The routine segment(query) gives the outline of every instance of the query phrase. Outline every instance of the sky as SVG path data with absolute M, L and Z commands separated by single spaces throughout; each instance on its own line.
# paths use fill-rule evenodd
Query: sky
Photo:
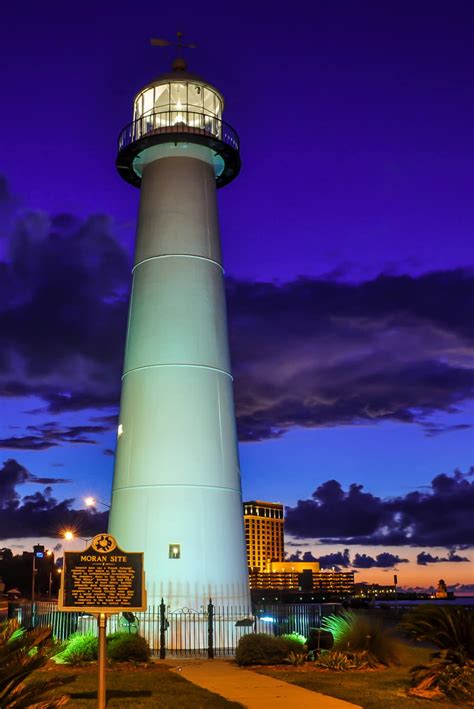
M 149 46 L 150 36 L 171 38 L 178 29 L 199 48 L 188 51 L 189 68 L 222 90 L 226 101 L 224 117 L 240 134 L 242 161 L 241 175 L 218 194 L 224 259 L 244 499 L 268 499 L 286 504 L 287 553 L 323 558 L 326 565 L 357 570 L 357 581 L 390 582 L 395 571 L 402 587 L 429 586 L 443 578 L 460 592 L 474 593 L 474 531 L 472 306 L 473 302 L 473 8 L 470 2 L 344 0 L 301 2 L 295 15 L 269 1 L 202 7 L 184 0 L 175 8 L 144 0 L 138 5 L 122 0 L 69 4 L 52 0 L 45 6 L 29 0 L 4 7 L 0 39 L 0 71 L 4 100 L 0 123 L 3 148 L 0 154 L 0 532 L 1 544 L 20 550 L 41 539 L 56 545 L 61 528 L 73 523 L 84 537 L 106 523 L 104 512 L 83 509 L 86 494 L 109 502 L 135 228 L 139 191 L 122 181 L 115 170 L 117 133 L 132 119 L 132 97 L 145 84 L 170 67 L 173 51 Z

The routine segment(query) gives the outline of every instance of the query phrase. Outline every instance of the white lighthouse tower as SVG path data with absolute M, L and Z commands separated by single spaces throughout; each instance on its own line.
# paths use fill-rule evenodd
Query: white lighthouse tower
M 125 357 L 109 530 L 124 549 L 144 551 L 148 603 L 159 603 L 162 596 L 172 609 L 183 607 L 197 608 L 212 599 L 215 604 L 248 607 L 249 599 L 240 479 L 216 195 L 216 189 L 236 178 L 240 168 L 239 144 L 236 132 L 222 120 L 223 98 L 219 91 L 198 77 L 187 72 L 183 59 L 176 59 L 171 72 L 158 77 L 143 88 L 134 98 L 133 121 L 120 133 L 117 169 L 126 181 L 140 188 L 140 204 Z

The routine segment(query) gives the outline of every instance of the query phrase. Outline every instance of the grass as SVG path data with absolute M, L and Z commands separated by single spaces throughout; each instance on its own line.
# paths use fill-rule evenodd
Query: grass
M 299 686 L 314 691 L 354 703 L 366 709 L 426 709 L 444 709 L 455 706 L 448 702 L 437 702 L 406 696 L 410 685 L 408 671 L 414 665 L 428 662 L 432 649 L 417 647 L 399 642 L 400 665 L 373 671 L 356 671 L 338 672 L 308 669 L 310 670 L 258 668 L 258 672 Z
M 220 709 L 242 709 L 242 705 L 228 700 L 193 684 L 174 672 L 169 671 L 169 667 L 156 661 L 148 668 L 142 668 L 127 664 L 109 669 L 106 673 L 107 695 L 107 707 L 118 707 L 125 709 L 141 707 L 153 707 L 161 709 Z M 97 663 L 79 668 L 56 666 L 50 663 L 46 670 L 36 673 L 49 676 L 74 675 L 74 681 L 63 688 L 63 693 L 67 693 L 72 699 L 66 706 L 87 709 L 96 708 L 97 698 Z

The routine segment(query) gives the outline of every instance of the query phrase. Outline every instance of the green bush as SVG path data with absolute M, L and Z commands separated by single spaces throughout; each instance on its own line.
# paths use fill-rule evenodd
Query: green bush
M 135 634 L 118 632 L 110 635 L 107 639 L 107 656 L 112 660 L 119 661 L 126 661 L 147 662 L 150 658 L 150 648 L 145 638 Z
M 284 634 L 280 636 L 282 639 L 287 640 L 293 641 L 298 643 L 302 646 L 306 644 L 307 640 L 304 636 L 296 632 L 294 632 L 290 633 Z
M 92 633 L 74 633 L 68 639 L 61 650 L 53 659 L 58 663 L 62 663 L 74 665 L 78 665 L 97 660 L 98 654 L 98 637 Z
M 241 637 L 238 644 L 236 652 L 236 663 L 242 666 L 251 665 L 268 665 L 283 663 L 291 653 L 301 654 L 301 643 L 290 638 L 280 637 L 276 637 L 261 633 L 253 634 L 253 633 Z
M 334 650 L 353 653 L 366 652 L 368 663 L 372 666 L 379 664 L 389 665 L 398 663 L 397 643 L 395 639 L 384 625 L 375 618 L 365 615 L 360 615 L 350 611 L 346 611 L 340 615 L 332 615 L 322 619 L 322 628 L 331 632 L 334 638 Z

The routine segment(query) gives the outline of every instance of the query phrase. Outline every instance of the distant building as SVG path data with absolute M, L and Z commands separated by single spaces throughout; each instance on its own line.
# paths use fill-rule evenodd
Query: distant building
M 449 595 L 445 581 L 441 578 L 438 583 L 438 586 L 436 591 L 435 596 L 438 599 L 446 599 L 450 596 Z
M 282 503 L 258 501 L 243 502 L 244 520 L 250 588 L 253 592 L 270 590 L 308 593 L 315 592 L 319 595 L 350 595 L 354 587 L 354 572 L 346 572 L 322 570 L 318 561 L 285 561 L 284 542 L 284 513 Z
M 283 505 L 279 503 L 256 501 L 250 501 L 243 504 L 248 570 L 257 570 L 261 572 L 269 572 L 271 562 L 284 562 L 284 522 Z
M 354 585 L 354 571 L 341 571 L 323 570 L 313 576 L 313 590 L 332 595 L 349 595 L 353 593 Z
M 269 570 L 265 572 L 249 569 L 249 580 L 251 590 L 271 590 L 313 592 L 318 594 L 337 595 L 348 595 L 352 593 L 354 586 L 354 572 L 344 572 L 320 570 L 319 562 L 271 562 Z
M 363 599 L 384 598 L 388 599 L 395 598 L 397 592 L 395 585 L 386 585 L 362 583 L 354 584 L 354 597 Z

